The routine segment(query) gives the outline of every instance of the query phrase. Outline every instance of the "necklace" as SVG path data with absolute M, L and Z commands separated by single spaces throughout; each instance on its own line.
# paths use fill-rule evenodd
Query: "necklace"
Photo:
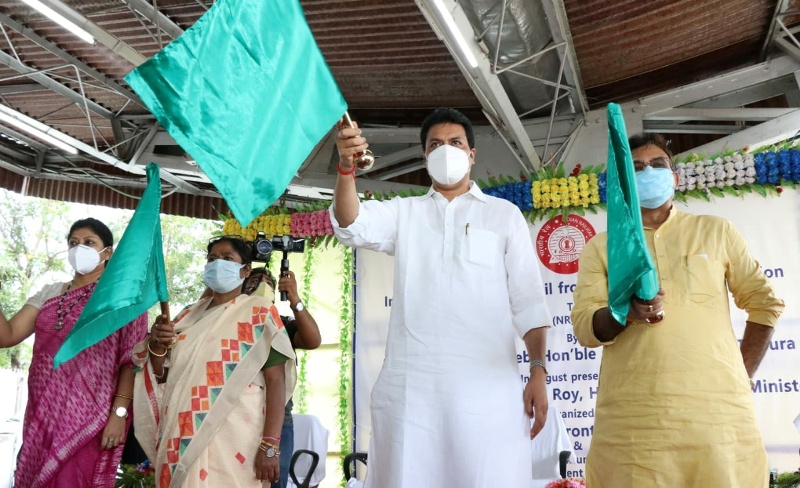
M 83 292 L 76 299 L 68 309 L 64 310 L 64 304 L 67 293 L 68 294 L 69 290 L 63 293 L 60 297 L 57 309 L 56 311 L 57 319 L 55 330 L 61 330 L 64 325 L 64 319 L 75 307 L 84 298 L 94 290 L 94 283 L 85 286 Z

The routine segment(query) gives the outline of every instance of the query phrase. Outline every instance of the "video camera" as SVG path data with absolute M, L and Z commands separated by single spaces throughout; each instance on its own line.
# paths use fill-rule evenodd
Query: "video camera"
M 274 236 L 268 240 L 264 232 L 258 232 L 256 237 L 253 243 L 254 257 L 256 261 L 268 263 L 273 251 L 279 251 L 283 253 L 281 264 L 281 277 L 284 277 L 289 269 L 288 253 L 292 252 L 299 253 L 304 252 L 305 240 L 301 238 L 296 238 L 290 235 Z M 287 293 L 283 290 L 280 294 L 280 299 L 284 301 L 288 300 Z

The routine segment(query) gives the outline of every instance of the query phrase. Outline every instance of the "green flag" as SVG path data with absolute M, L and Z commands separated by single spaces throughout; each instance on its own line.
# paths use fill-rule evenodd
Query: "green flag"
M 194 158 L 227 202 L 237 219 L 245 226 L 281 196 L 298 169 L 316 145 L 331 129 L 348 108 L 306 22 L 299 0 L 219 0 L 185 33 L 128 75 L 125 79 L 175 140 Z
M 147 166 L 148 185 L 114 253 L 80 316 L 54 358 L 54 368 L 74 357 L 83 350 L 101 341 L 139 316 L 159 301 L 168 301 L 160 218 L 161 188 L 158 165 L 151 163 Z
M 612 103 L 608 105 L 608 126 L 609 140 L 607 174 L 607 203 L 608 303 L 613 316 L 620 324 L 625 324 L 631 298 L 635 296 L 648 300 L 656 296 L 659 290 L 659 283 L 656 270 L 646 244 L 643 227 L 632 158 L 627 138 L 624 119 L 619 105 Z

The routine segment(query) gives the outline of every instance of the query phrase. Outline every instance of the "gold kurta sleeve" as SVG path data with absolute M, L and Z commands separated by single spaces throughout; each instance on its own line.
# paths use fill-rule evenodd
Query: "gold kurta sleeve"
M 774 288 L 766 277 L 757 260 L 752 257 L 742 236 L 728 221 L 726 231 L 729 266 L 726 272 L 726 280 L 737 307 L 744 310 L 748 313 L 748 321 L 768 326 L 774 327 L 784 308 L 784 301 L 775 295 Z
M 606 245 L 607 241 L 607 233 L 600 233 L 587 243 L 582 252 L 579 261 L 579 268 L 577 276 L 577 284 L 574 294 L 574 304 L 571 314 L 571 318 L 575 335 L 581 345 L 585 347 L 596 347 L 613 344 L 614 340 L 607 342 L 601 342 L 595 335 L 593 329 L 593 317 L 597 310 L 608 307 L 608 278 Z

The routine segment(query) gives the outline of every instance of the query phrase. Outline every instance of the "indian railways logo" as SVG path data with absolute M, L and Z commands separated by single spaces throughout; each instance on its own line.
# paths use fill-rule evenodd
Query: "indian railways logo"
M 544 224 L 538 233 L 536 240 L 536 251 L 543 265 L 554 272 L 562 274 L 572 274 L 578 272 L 578 258 L 586 243 L 596 234 L 594 229 L 588 221 L 578 215 L 570 214 L 566 223 L 559 215 Z

